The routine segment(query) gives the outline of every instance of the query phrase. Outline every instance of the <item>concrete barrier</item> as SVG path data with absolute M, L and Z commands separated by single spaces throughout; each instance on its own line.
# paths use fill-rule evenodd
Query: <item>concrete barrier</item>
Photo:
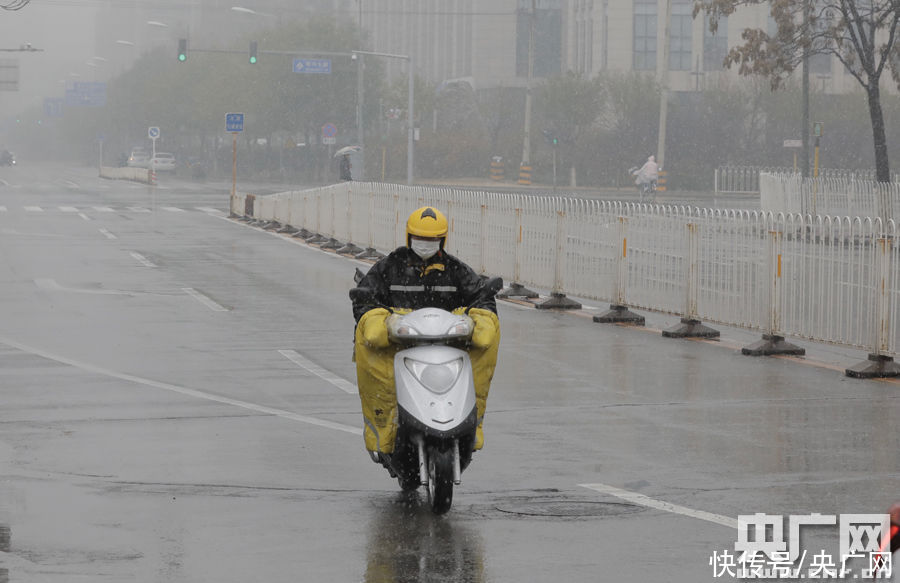
M 117 180 L 129 180 L 148 184 L 152 184 L 151 172 L 149 169 L 128 167 L 100 167 L 100 177 L 103 178 Z

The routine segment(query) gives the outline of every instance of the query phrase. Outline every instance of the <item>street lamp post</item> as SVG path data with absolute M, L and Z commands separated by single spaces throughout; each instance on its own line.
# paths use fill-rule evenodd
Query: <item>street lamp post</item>
M 414 63 L 412 55 L 403 55 L 364 51 L 355 50 L 351 52 L 356 55 L 367 55 L 406 60 L 408 63 L 408 115 L 407 150 L 407 184 L 412 184 L 414 180 Z

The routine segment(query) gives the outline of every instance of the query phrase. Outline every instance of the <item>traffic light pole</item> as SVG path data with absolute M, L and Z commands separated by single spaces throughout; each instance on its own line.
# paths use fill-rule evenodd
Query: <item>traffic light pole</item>
M 412 184 L 414 180 L 414 125 L 415 121 L 414 108 L 414 62 L 411 55 L 404 55 L 355 50 L 351 52 L 356 55 L 367 55 L 399 59 L 408 61 L 408 121 L 407 144 L 407 184 Z

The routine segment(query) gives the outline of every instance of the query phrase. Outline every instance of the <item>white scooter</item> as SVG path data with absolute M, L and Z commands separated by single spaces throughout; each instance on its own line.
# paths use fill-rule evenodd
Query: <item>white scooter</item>
M 398 426 L 393 454 L 372 454 L 373 461 L 383 465 L 404 491 L 414 491 L 421 485 L 426 486 L 431 509 L 436 514 L 445 514 L 451 508 L 454 485 L 461 484 L 461 474 L 471 462 L 478 419 L 472 367 L 467 348 L 474 329 L 473 320 L 467 315 L 456 315 L 441 309 L 428 307 L 403 315 L 392 313 L 386 320 L 389 340 L 404 347 L 394 356 L 394 371 L 398 410 Z M 492 278 L 485 283 L 484 293 L 494 295 L 502 288 L 502 278 Z

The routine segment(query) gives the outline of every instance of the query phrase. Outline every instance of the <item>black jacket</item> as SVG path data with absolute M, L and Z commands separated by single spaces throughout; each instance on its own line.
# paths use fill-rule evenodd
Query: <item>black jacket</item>
M 356 321 L 368 310 L 381 306 L 416 309 L 427 307 L 436 307 L 451 311 L 456 308 L 472 306 L 496 312 L 496 304 L 493 296 L 478 298 L 484 287 L 484 279 L 478 275 L 466 264 L 442 250 L 427 260 L 423 260 L 406 246 L 398 248 L 373 266 L 358 284 L 358 288 L 364 288 L 371 291 L 356 297 L 353 303 L 353 311 Z

